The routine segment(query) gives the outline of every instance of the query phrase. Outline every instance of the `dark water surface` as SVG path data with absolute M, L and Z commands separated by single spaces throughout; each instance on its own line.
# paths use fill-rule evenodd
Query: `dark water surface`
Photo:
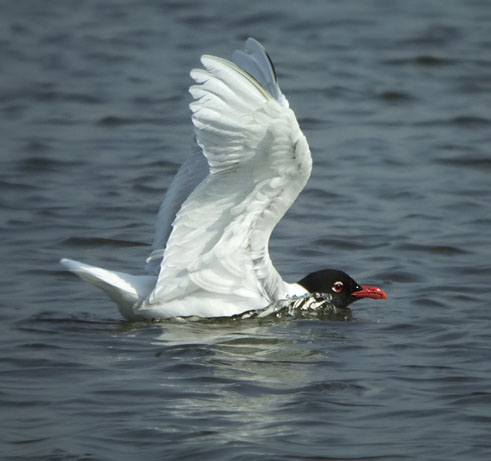
M 487 1 L 254 1 L 243 3 L 224 1 L 18 1 L 2 2 L 0 25 L 0 200 L 1 208 L 0 457 L 11 460 L 316 459 L 486 460 L 491 458 L 491 3 Z M 138 273 L 150 249 L 156 212 L 166 186 L 189 150 L 192 138 L 188 107 L 189 72 L 203 52 L 229 57 L 249 34 L 263 41 L 276 63 L 281 84 L 311 144 L 315 165 L 310 183 L 272 236 L 272 256 L 280 272 L 291 282 L 313 270 L 329 266 L 347 270 L 361 283 L 381 285 L 390 295 L 387 302 L 366 301 L 355 304 L 351 321 L 272 319 L 236 321 L 171 322 L 155 324 L 124 322 L 104 294 L 62 271 L 57 259 L 66 256 L 114 269 Z

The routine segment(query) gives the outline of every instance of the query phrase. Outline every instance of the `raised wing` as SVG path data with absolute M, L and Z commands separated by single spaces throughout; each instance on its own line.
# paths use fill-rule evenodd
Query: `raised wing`
M 268 244 L 272 230 L 302 190 L 312 170 L 310 151 L 293 112 L 278 101 L 250 74 L 229 61 L 217 57 L 203 56 L 201 61 L 205 69 L 195 69 L 190 74 L 197 84 L 189 89 L 195 100 L 190 106 L 197 140 L 208 162 L 209 174 L 191 193 L 178 212 L 166 246 L 157 285 L 146 301 L 146 305 L 170 303 L 174 300 L 205 293 L 220 296 L 232 295 L 247 300 L 249 308 L 262 307 L 283 296 L 286 286 L 269 259 Z
M 180 207 L 194 189 L 207 175 L 209 171 L 207 162 L 200 148 L 197 144 L 194 150 L 187 158 L 176 174 L 167 191 L 158 213 L 152 251 L 146 262 L 145 270 L 149 273 L 155 275 L 159 274 L 161 264 L 167 241 L 172 230 L 172 224 Z M 234 51 L 232 59 L 237 65 L 247 72 L 263 86 L 281 105 L 288 107 L 288 102 L 282 93 L 279 87 L 275 70 L 272 61 L 263 46 L 256 39 L 248 38 L 245 43 L 243 49 Z

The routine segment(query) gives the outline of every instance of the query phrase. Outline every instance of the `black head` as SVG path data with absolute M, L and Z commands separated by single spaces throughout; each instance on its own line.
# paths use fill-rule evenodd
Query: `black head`
M 355 301 L 362 298 L 384 299 L 388 298 L 384 291 L 377 287 L 367 286 L 360 285 L 344 272 L 339 270 L 328 269 L 311 273 L 297 283 L 302 286 L 310 293 L 329 293 L 332 297 L 332 302 L 336 307 L 345 308 L 350 304 Z

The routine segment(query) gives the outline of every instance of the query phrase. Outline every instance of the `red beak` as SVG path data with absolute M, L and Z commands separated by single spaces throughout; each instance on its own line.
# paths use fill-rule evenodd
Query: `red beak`
M 362 289 L 358 291 L 352 292 L 351 295 L 357 298 L 362 298 L 383 299 L 387 299 L 387 296 L 385 292 L 381 289 L 377 287 L 371 286 L 361 286 Z

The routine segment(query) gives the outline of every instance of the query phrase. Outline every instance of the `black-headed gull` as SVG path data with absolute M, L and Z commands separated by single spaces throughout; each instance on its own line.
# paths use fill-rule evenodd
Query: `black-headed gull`
M 196 83 L 189 89 L 194 100 L 190 105 L 197 144 L 196 148 L 180 168 L 168 189 L 158 214 L 153 250 L 146 263 L 147 275 L 137 276 L 103 269 L 63 258 L 61 264 L 88 282 L 101 288 L 118 304 L 121 314 L 129 320 L 146 319 L 160 319 L 185 316 L 214 317 L 231 316 L 266 307 L 278 301 L 315 292 L 328 293 L 334 305 L 341 308 L 363 297 L 383 299 L 387 296 L 380 288 L 359 285 L 344 272 L 329 269 L 312 273 L 297 283 L 288 283 L 283 280 L 271 262 L 268 249 L 269 239 L 274 228 L 304 187 L 310 175 L 312 163 L 309 147 L 295 116 L 279 87 L 272 62 L 260 43 L 250 37 L 242 50 L 234 51 L 232 61 L 206 55 L 201 58 L 203 68 L 191 70 L 191 76 Z

